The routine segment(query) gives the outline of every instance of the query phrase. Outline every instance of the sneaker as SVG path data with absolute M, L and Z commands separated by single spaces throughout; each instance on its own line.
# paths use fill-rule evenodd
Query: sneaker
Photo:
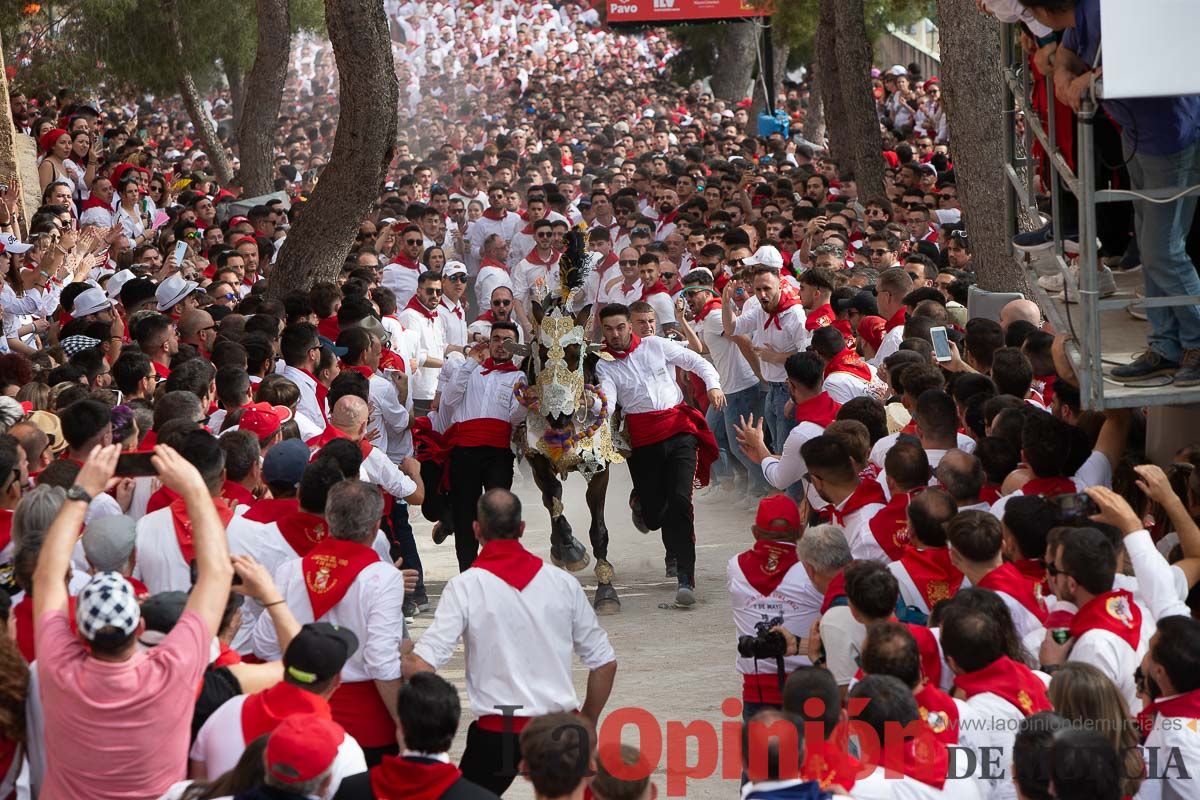
M 402 612 L 406 623 L 411 624 L 419 612 L 417 605 L 411 601 L 405 600 L 402 605 Z
M 675 599 L 675 606 L 685 608 L 693 606 L 696 601 L 694 583 L 690 578 L 684 577 L 680 577 L 679 583 Z
M 1180 365 L 1165 358 L 1153 350 L 1147 350 L 1142 353 L 1131 363 L 1113 368 L 1109 374 L 1110 379 L 1119 382 L 1133 382 L 1155 377 L 1173 375 L 1178 370 Z M 1193 364 L 1193 370 L 1198 367 Z M 1198 351 L 1187 351 L 1193 353 Z
M 1063 292 L 1065 284 L 1064 279 L 1060 271 L 1054 274 L 1041 276 L 1037 279 L 1038 286 L 1047 292 L 1055 294 Z
M 1039 252 L 1052 248 L 1054 241 L 1052 223 L 1048 223 L 1036 230 L 1018 234 L 1012 240 L 1015 249 L 1025 253 Z
M 1101 298 L 1108 297 L 1116 293 L 1117 288 L 1114 276 L 1110 268 L 1101 265 L 1099 274 L 1098 291 Z M 1067 303 L 1079 303 L 1077 288 L 1079 273 L 1079 267 L 1071 267 L 1074 280 L 1055 298 Z
M 665 577 L 670 578 L 674 578 L 678 576 L 677 564 L 676 557 L 667 555 L 665 559 Z
M 1126 306 L 1126 310 L 1129 315 L 1135 319 L 1142 321 L 1148 321 L 1148 315 L 1145 308 L 1134 303 L 1133 305 Z M 1139 299 L 1144 299 L 1145 295 L 1143 290 L 1139 289 L 1135 291 L 1135 296 Z
M 1180 367 L 1174 376 L 1173 384 L 1182 387 L 1200 386 L 1200 349 L 1183 350 L 1183 356 Z

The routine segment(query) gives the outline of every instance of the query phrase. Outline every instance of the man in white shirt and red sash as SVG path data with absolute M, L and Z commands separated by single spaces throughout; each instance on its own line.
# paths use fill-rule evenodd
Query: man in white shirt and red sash
M 438 309 L 438 316 L 444 340 L 450 348 L 464 348 L 467 343 L 467 330 L 466 309 L 463 299 L 469 278 L 466 267 L 461 261 L 448 261 L 443 268 L 441 285 L 443 292 Z
M 1137 695 L 1134 674 L 1141 662 L 1154 629 L 1149 613 L 1144 614 L 1131 592 L 1114 587 L 1113 580 L 1116 573 L 1117 553 L 1110 539 L 1096 528 L 1073 528 L 1060 531 L 1056 548 L 1048 548 L 1046 562 L 1050 585 L 1059 601 L 1072 604 L 1077 609 L 1070 623 L 1068 642 L 1059 644 L 1048 630 L 1041 650 L 1041 663 L 1044 669 L 1052 669 L 1066 660 L 1088 663 L 1100 670 L 1113 682 L 1133 714 L 1140 712 L 1142 702 Z
M 192 536 L 192 522 L 183 498 L 176 497 L 167 507 L 145 515 L 137 522 L 136 559 L 134 577 L 143 582 L 151 594 L 169 591 L 188 591 L 192 585 L 192 564 L 195 558 Z M 219 496 L 224 480 L 224 454 L 216 438 L 203 430 L 194 430 L 184 436 L 178 444 L 178 453 L 197 469 L 213 497 L 213 505 L 223 525 L 227 527 L 234 514 L 232 505 Z
M 404 308 L 417 290 L 418 280 L 424 268 L 419 261 L 424 245 L 424 236 L 419 226 L 409 223 L 399 234 L 400 244 L 396 254 L 390 263 L 383 268 L 381 284 L 392 290 L 395 295 L 398 307 Z
M 1141 666 L 1148 694 L 1155 699 L 1144 709 L 1140 717 L 1150 729 L 1145 742 L 1146 753 L 1155 754 L 1155 772 L 1143 784 L 1137 796 L 1138 800 L 1173 800 L 1194 796 L 1196 785 L 1196 766 L 1200 760 L 1200 622 L 1187 615 L 1173 615 L 1161 618 Z
M 442 295 L 441 278 L 439 273 L 427 271 L 420 275 L 416 291 L 400 314 L 400 320 L 405 329 L 419 333 L 423 358 L 420 366 L 410 378 L 409 390 L 412 394 L 415 416 L 427 416 L 436 393 L 438 374 L 444 360 L 447 349 L 447 344 L 438 320 L 438 310 Z
M 475 276 L 475 292 L 478 309 L 486 309 L 489 299 L 496 288 L 504 286 L 512 290 L 513 283 L 507 260 L 509 249 L 508 243 L 497 234 L 492 234 L 485 240 L 478 272 Z
M 841 331 L 831 326 L 826 326 L 812 331 L 811 340 L 813 350 L 825 361 L 823 389 L 838 403 L 844 404 L 857 397 L 870 395 L 871 384 L 877 380 L 875 370 L 852 349 L 847 346 L 845 338 Z
M 735 282 L 728 283 L 722 293 L 722 322 L 726 336 L 742 335 L 751 337 L 759 354 L 761 375 L 768 385 L 764 408 L 764 417 L 773 442 L 784 442 L 795 423 L 784 410 L 789 400 L 785 364 L 789 356 L 806 349 L 809 337 L 805 327 L 805 315 L 800 299 L 789 286 L 782 283 L 778 269 L 760 264 L 754 271 L 754 298 L 747 301 L 740 314 L 736 314 Z
M 902 299 L 913 289 L 913 280 L 903 267 L 891 267 L 882 271 L 876 279 L 876 296 L 879 313 L 886 320 L 883 339 L 869 363 L 876 368 L 881 367 L 885 359 L 897 350 L 904 337 L 907 309 Z
M 962 586 L 963 574 L 951 563 L 946 541 L 945 525 L 957 514 L 954 502 L 947 493 L 939 489 L 929 489 L 912 497 L 907 506 L 908 542 L 899 559 L 889 564 L 888 568 L 897 579 L 902 600 L 905 606 L 928 617 L 937 603 L 952 598 Z
M 628 305 L 641 299 L 643 292 L 638 263 L 640 255 L 636 248 L 626 247 L 620 250 L 617 264 L 618 270 L 610 271 L 602 278 L 599 295 L 600 299 L 599 307 L 602 309 L 606 304 L 615 303 Z
M 774 495 L 760 500 L 755 522 L 751 529 L 755 539 L 753 547 L 731 558 L 727 566 L 727 587 L 730 593 L 735 626 L 739 638 L 756 636 L 756 626 L 778 620 L 797 637 L 806 637 L 820 614 L 822 595 L 813 585 L 798 558 L 795 545 L 800 537 L 802 527 L 799 510 L 795 502 L 785 495 Z M 775 660 L 746 657 L 739 654 L 735 665 L 742 678 L 743 719 L 748 719 L 764 707 L 781 708 L 783 700 Z M 805 656 L 785 658 L 784 669 L 787 674 L 809 662 Z
M 381 370 L 382 342 L 378 336 L 361 327 L 353 327 L 340 332 L 337 341 L 337 347 L 345 349 L 341 369 L 357 372 L 368 379 L 370 416 L 367 431 L 375 433 L 371 443 L 385 454 L 390 454 L 409 427 L 410 417 L 406 402 L 401 398 L 400 387 L 404 389 L 406 400 L 408 385 L 386 376 Z
M 255 694 L 240 694 L 225 702 L 210 715 L 198 732 L 190 753 L 190 776 L 197 780 L 214 779 L 235 767 L 249 743 L 275 729 L 284 719 L 301 714 L 314 714 L 332 721 L 332 710 L 328 701 L 340 684 L 340 674 L 348 658 L 358 649 L 359 643 L 353 631 L 323 622 L 314 622 L 300 627 L 287 646 L 283 658 L 283 681 Z M 349 735 L 345 735 L 338 749 L 330 792 L 335 793 L 342 780 L 367 769 L 361 746 Z
M 827 505 L 819 510 L 823 519 L 843 527 L 852 553 L 870 552 L 874 539 L 869 528 L 869 522 L 888 502 L 883 489 L 876 479 L 861 478 L 845 445 L 833 436 L 821 435 L 806 442 L 801 449 L 801 455 L 807 466 L 807 478 L 818 495 Z
M 512 285 L 516 306 L 515 313 L 527 331 L 531 329 L 529 317 L 533 301 L 547 293 L 556 291 L 558 287 L 558 262 L 563 254 L 553 247 L 553 223 L 545 219 L 534 222 L 534 234 L 537 243 L 512 270 Z
M 972 733 L 972 745 L 977 747 L 976 764 L 982 764 L 984 758 L 992 765 L 987 775 L 981 777 L 981 787 L 989 800 L 1017 798 L 1010 771 L 1013 744 L 1018 726 L 1023 719 L 1039 712 L 1053 709 L 1046 693 L 1048 677 L 1009 657 L 1006 650 L 1006 640 L 1012 635 L 1004 633 L 1003 620 L 959 601 L 970 588 L 948 605 L 940 627 L 940 643 L 947 663 L 954 674 L 955 695 L 965 697 L 967 704 L 983 721 Z
M 471 533 L 479 498 L 485 491 L 495 488 L 511 489 L 514 459 L 511 442 L 514 427 L 520 423 L 526 413 L 517 396 L 526 376 L 513 362 L 509 347 L 517 338 L 517 326 L 510 322 L 493 323 L 488 344 L 474 346 L 447 382 L 441 397 L 441 411 L 451 423 L 444 436 L 451 450 L 448 464 L 450 501 L 454 517 L 455 543 L 460 572 L 469 568 L 478 551 L 478 545 Z
M 910 543 L 907 509 L 914 493 L 924 491 L 928 486 L 930 474 L 929 463 L 924 450 L 918 444 L 908 441 L 900 441 L 889 450 L 885 460 L 885 479 L 891 499 L 867 522 L 868 535 L 861 537 L 854 557 L 861 559 L 871 558 L 893 563 L 902 556 Z
M 466 649 L 465 683 L 468 700 L 477 718 L 470 726 L 460 766 L 463 777 L 499 795 L 511 785 L 521 759 L 518 735 L 533 718 L 555 712 L 574 711 L 594 722 L 599 716 L 611 691 L 617 667 L 614 652 L 579 582 L 566 572 L 551 567 L 523 548 L 519 540 L 524 531 L 519 498 L 505 489 L 491 489 L 480 498 L 473 532 L 483 546 L 472 567 L 447 582 L 433 622 L 404 661 L 405 675 L 442 668 L 454 654 L 460 637 Z M 577 655 L 589 672 L 586 697 L 580 707 L 574 688 L 572 656 Z
M 377 534 L 384 501 L 378 487 L 358 480 L 346 480 L 331 488 L 324 511 L 330 536 L 313 546 L 304 557 L 286 562 L 276 572 L 275 583 L 299 622 L 325 621 L 354 631 L 362 646 L 350 657 L 341 673 L 341 684 L 330 700 L 334 718 L 363 748 L 370 766 L 386 755 L 398 754 L 395 713 L 397 692 L 401 681 L 400 646 L 405 633 L 403 608 L 405 590 L 403 574 L 392 564 L 381 560 L 370 544 Z M 260 616 L 254 632 L 255 653 L 266 662 L 280 658 L 277 634 L 268 616 Z
M 316 327 L 308 323 L 296 323 L 285 328 L 280 339 L 280 351 L 285 365 L 278 372 L 293 382 L 300 391 L 300 399 L 296 407 L 297 418 L 304 417 L 309 430 L 319 431 L 325 427 L 327 418 L 326 398 L 329 390 L 316 376 L 316 371 L 321 361 L 321 343 Z
M 836 315 L 830 303 L 831 294 L 835 286 L 834 272 L 824 267 L 812 267 L 801 274 L 799 278 L 799 295 L 806 315 L 805 328 L 810 334 L 823 327 L 831 326 L 836 319 Z
M 643 289 L 640 300 L 649 304 L 654 311 L 657 322 L 656 334 L 663 335 L 668 327 L 675 327 L 675 309 L 673 297 L 660 275 L 661 267 L 659 255 L 648 252 L 641 255 L 638 260 L 638 269 Z
M 506 207 L 508 187 L 503 183 L 493 183 L 487 187 L 488 206 L 480 218 L 470 223 L 466 236 L 469 247 L 468 264 L 479 262 L 483 244 L 491 234 L 498 234 L 506 243 L 511 242 L 521 225 L 521 217 Z
M 709 468 L 719 455 L 716 441 L 699 411 L 684 404 L 682 393 L 675 378 L 675 367 L 702 377 L 711 403 L 719 409 L 726 403 L 717 372 L 709 362 L 679 343 L 657 336 L 642 339 L 632 332 L 628 307 L 613 303 L 601 310 L 600 319 L 605 345 L 596 368 L 597 379 L 609 405 L 621 405 L 632 448 L 629 464 L 634 487 L 633 507 L 636 526 L 651 530 L 661 528 L 668 558 L 674 557 L 678 580 L 676 603 L 687 607 L 695 603 L 695 548 L 692 497 L 693 481 L 699 479 L 701 486 L 708 484 Z
M 1004 561 L 1001 554 L 1002 536 L 998 519 L 986 512 L 968 511 L 957 514 L 946 527 L 951 562 L 973 586 L 989 589 L 997 593 L 1009 609 L 1018 637 L 1036 648 L 1041 645 L 1045 635 L 1044 629 L 1048 611 L 1045 601 L 1035 583 L 1024 575 L 1012 564 Z

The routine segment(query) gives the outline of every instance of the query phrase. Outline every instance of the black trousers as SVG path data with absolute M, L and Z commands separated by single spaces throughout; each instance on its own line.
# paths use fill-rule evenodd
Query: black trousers
M 511 489 L 513 478 L 514 456 L 511 450 L 485 446 L 475 447 L 457 447 L 452 450 L 449 461 L 450 477 L 450 499 L 455 531 L 455 546 L 461 572 L 471 566 L 478 552 L 478 544 L 474 536 L 472 523 L 476 520 L 477 503 L 484 491 L 494 488 Z
M 497 795 L 501 795 L 510 787 L 518 773 L 521 757 L 519 734 L 487 731 L 479 727 L 475 721 L 468 728 L 466 745 L 459 766 L 464 778 Z
M 667 555 L 675 557 L 679 578 L 695 581 L 695 550 L 694 515 L 692 502 L 693 484 L 697 463 L 697 440 L 693 434 L 681 433 L 656 444 L 634 448 L 628 460 L 632 481 L 640 501 L 643 520 L 652 531 L 661 528 Z

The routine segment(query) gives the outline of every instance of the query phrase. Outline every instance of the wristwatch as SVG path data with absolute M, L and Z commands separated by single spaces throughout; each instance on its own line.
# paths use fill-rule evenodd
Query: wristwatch
M 90 504 L 93 498 L 87 491 L 77 484 L 70 486 L 66 493 L 67 500 L 80 501 Z

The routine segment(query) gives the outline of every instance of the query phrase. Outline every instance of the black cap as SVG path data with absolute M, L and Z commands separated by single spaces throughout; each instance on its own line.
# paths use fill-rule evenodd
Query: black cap
M 285 676 L 292 682 L 304 685 L 309 685 L 326 681 L 340 673 L 347 660 L 355 653 L 359 645 L 357 637 L 351 630 L 327 622 L 314 622 L 303 625 L 289 644 L 283 658 Z
M 188 598 L 188 593 L 181 591 L 168 591 L 155 594 L 145 599 L 141 605 L 141 614 L 144 621 L 146 630 L 164 633 L 169 633 L 183 614 Z
M 869 291 L 861 291 L 852 297 L 840 299 L 836 302 L 836 306 L 835 311 L 840 312 L 854 310 L 864 315 L 878 315 L 878 310 L 876 297 Z

